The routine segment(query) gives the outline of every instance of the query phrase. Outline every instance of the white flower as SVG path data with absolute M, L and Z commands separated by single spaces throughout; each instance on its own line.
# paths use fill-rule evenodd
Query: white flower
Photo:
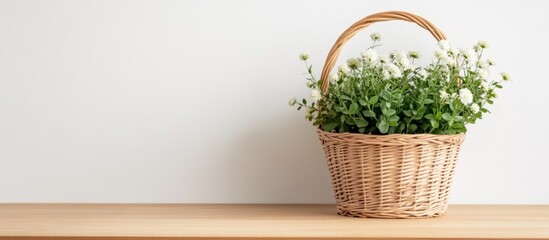
M 390 52 L 390 58 L 397 60 L 400 58 L 405 58 L 406 56 L 404 52 L 402 51 L 401 51 L 394 50 Z
M 457 94 L 456 93 L 452 93 L 450 96 L 451 99 L 456 99 L 457 98 Z
M 480 85 L 481 85 L 481 86 L 484 91 L 488 91 L 489 89 L 489 84 L 488 82 L 484 80 L 485 81 L 482 81 Z
M 390 52 L 389 56 L 391 59 L 396 61 L 397 62 L 401 59 L 406 59 L 407 57 L 403 50 L 401 51 L 394 50 Z
M 408 52 L 408 57 L 412 59 L 419 59 L 421 56 L 420 52 L 416 51 L 412 51 Z
M 321 99 L 321 92 L 317 89 L 313 89 L 311 93 L 311 98 L 313 101 L 317 101 Z
M 448 73 L 450 69 L 449 69 L 448 65 L 443 64 L 442 66 L 441 64 L 441 68 L 442 72 L 447 73 Z M 449 78 L 449 74 L 447 77 Z M 449 79 L 446 80 L 449 81 Z
M 414 81 L 409 81 L 408 84 L 413 88 L 417 87 L 416 86 Z
M 435 52 L 435 57 L 440 60 L 442 60 L 447 55 L 446 51 L 439 49 L 438 48 Z
M 478 104 L 474 103 L 470 106 L 471 111 L 475 114 L 479 112 L 480 108 Z
M 450 49 L 450 44 L 448 40 L 442 40 L 438 42 L 438 44 L 440 48 L 441 49 L 446 51 Z
M 349 69 L 347 65 L 341 65 L 338 67 L 338 71 L 340 72 L 344 72 L 345 73 L 349 71 Z
M 473 101 L 473 95 L 470 90 L 466 88 L 463 88 L 459 90 L 459 98 L 461 102 L 465 105 L 468 105 L 472 103 Z
M 378 56 L 377 52 L 373 49 L 371 48 L 366 51 L 367 52 L 362 53 L 362 56 L 367 63 L 372 63 L 378 60 Z
M 397 64 L 404 69 L 408 69 L 410 67 L 409 60 L 406 58 L 400 58 L 397 60 Z
M 391 62 L 390 61 L 389 57 L 387 55 L 383 54 L 382 53 L 379 57 L 379 61 L 384 64 L 387 63 Z
M 481 80 L 488 80 L 489 74 L 489 72 L 487 70 L 481 69 L 478 72 L 479 76 Z
M 392 63 L 388 63 L 390 64 L 386 64 L 384 68 L 383 73 L 386 79 L 391 78 L 398 78 L 402 76 L 402 73 L 398 66 Z
M 309 57 L 309 55 L 305 53 L 301 53 L 303 54 L 300 54 L 299 59 L 303 61 L 306 61 Z
M 359 59 L 355 58 L 351 58 L 347 60 L 347 65 L 352 69 L 356 69 L 360 67 L 361 65 L 361 61 Z
M 311 80 L 307 80 L 306 82 L 306 86 L 309 88 L 311 88 L 316 84 Z
M 375 42 L 375 41 L 379 41 L 381 38 L 381 37 L 379 33 L 372 33 L 370 36 L 371 40 Z
M 385 79 L 389 79 L 391 76 L 389 72 L 384 68 L 382 72 L 384 80 Z
M 451 81 L 451 77 L 450 74 L 447 74 L 444 80 L 447 82 L 450 82 Z
M 490 65 L 487 61 L 479 61 L 477 64 L 477 66 L 481 69 L 487 69 L 491 66 Z
M 447 92 L 443 90 L 440 90 L 440 97 L 443 101 L 444 100 L 448 99 L 449 96 Z
M 488 47 L 488 43 L 485 41 L 480 41 L 473 47 L 476 52 L 480 52 L 481 50 L 486 48 Z
M 393 58 L 398 65 L 399 66 L 404 69 L 407 69 L 409 66 L 409 61 L 406 55 L 403 51 L 392 51 L 390 56 Z
M 425 69 L 421 68 L 423 69 L 420 69 L 417 73 L 422 79 L 426 79 L 428 77 L 428 73 Z
M 489 59 L 485 62 L 490 66 L 495 66 L 496 64 L 494 60 L 490 59 Z
M 312 111 L 309 109 L 307 109 L 305 113 L 305 118 L 308 119 L 312 118 Z
M 450 56 L 449 58 L 448 52 L 444 50 L 439 49 L 435 51 L 435 56 L 441 63 L 447 65 L 445 64 L 453 65 L 454 63 L 453 59 Z
M 337 82 L 339 79 L 339 75 L 337 74 L 334 74 L 330 75 L 330 81 L 335 82 Z
M 290 106 L 294 106 L 297 102 L 297 101 L 295 97 L 293 97 L 289 99 L 288 104 Z
M 505 72 L 501 72 L 500 75 L 501 75 L 503 80 L 505 81 L 509 81 L 510 79 L 510 78 L 509 74 Z
M 452 46 L 448 51 L 448 54 L 455 57 L 456 56 L 458 56 L 459 52 L 458 48 Z
M 477 57 L 476 52 L 472 49 L 460 49 L 460 54 L 466 59 L 472 61 Z

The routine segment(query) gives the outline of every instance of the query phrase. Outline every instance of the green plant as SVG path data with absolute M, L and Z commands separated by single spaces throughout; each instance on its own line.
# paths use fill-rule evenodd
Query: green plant
M 388 55 L 379 55 L 375 49 L 379 44 L 380 39 L 379 34 L 371 34 L 372 44 L 360 57 L 349 59 L 345 65 L 339 67 L 336 74 L 331 75 L 328 91 L 322 93 L 319 88 L 324 80 L 316 80 L 312 73 L 312 66 L 308 64 L 308 54 L 301 54 L 300 59 L 304 61 L 308 71 L 307 86 L 312 89 L 311 101 L 290 99 L 289 104 L 300 109 L 305 108 L 307 119 L 325 131 L 378 134 L 393 134 L 397 133 L 416 134 L 426 133 L 439 134 L 454 134 L 467 132 L 466 126 L 475 122 L 488 112 L 486 105 L 491 104 L 496 97 L 495 88 L 502 88 L 501 82 L 509 80 L 507 73 L 501 73 L 501 80 L 488 81 L 489 70 L 494 65 L 494 61 L 482 59 L 487 43 L 479 42 L 470 49 L 457 49 L 445 40 L 439 42 L 434 62 L 425 67 L 414 67 L 414 61 L 421 57 L 418 52 L 393 51 Z

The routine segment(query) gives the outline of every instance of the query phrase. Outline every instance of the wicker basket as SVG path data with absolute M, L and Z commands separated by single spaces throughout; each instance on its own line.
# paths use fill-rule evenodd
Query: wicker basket
M 425 218 L 443 215 L 447 208 L 448 196 L 450 187 L 461 145 L 464 139 L 464 135 L 405 134 L 375 135 L 348 133 L 332 133 L 317 129 L 318 134 L 324 149 L 331 177 L 339 215 L 357 217 L 390 218 Z M 362 19 L 351 26 L 339 37 L 329 53 L 320 79 L 327 79 L 338 57 L 343 44 L 360 30 L 376 22 L 395 20 L 401 20 L 413 22 L 427 30 L 438 40 L 445 40 L 445 35 L 428 21 L 413 14 L 393 11 L 374 14 Z M 323 81 L 321 89 L 324 93 L 327 89 L 329 81 Z

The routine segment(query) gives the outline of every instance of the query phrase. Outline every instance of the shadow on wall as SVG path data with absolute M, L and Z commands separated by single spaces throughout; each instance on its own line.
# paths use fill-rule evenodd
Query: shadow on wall
M 211 183 L 225 185 L 225 196 L 220 196 L 215 200 L 221 202 L 236 202 L 226 196 L 244 196 L 250 203 L 329 203 L 333 202 L 333 198 L 330 180 L 324 157 L 314 128 L 305 119 L 301 118 L 303 111 L 297 114 L 293 112 L 291 117 L 281 117 L 276 120 L 272 119 L 267 123 L 262 123 L 261 126 L 271 126 L 265 127 L 251 126 L 242 130 L 230 143 L 224 144 L 226 148 L 217 150 L 220 158 L 217 162 L 216 171 L 224 177 L 219 179 L 227 179 L 226 183 Z M 216 185 L 217 190 L 222 188 Z

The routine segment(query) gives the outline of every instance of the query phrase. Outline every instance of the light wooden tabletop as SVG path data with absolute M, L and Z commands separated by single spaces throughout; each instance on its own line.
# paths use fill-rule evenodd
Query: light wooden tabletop
M 537 206 L 505 205 L 451 205 L 445 216 L 433 219 L 404 220 L 366 219 L 351 218 L 338 216 L 333 205 L 237 205 L 149 204 L 0 204 L 0 239 L 9 239 L 13 237 L 22 237 L 17 239 L 34 239 L 39 236 L 41 240 L 50 239 L 67 239 L 66 237 L 81 237 L 78 239 L 111 239 L 115 237 L 122 239 L 197 239 L 261 239 L 265 238 L 278 239 L 405 239 L 543 239 L 549 239 L 549 205 Z

